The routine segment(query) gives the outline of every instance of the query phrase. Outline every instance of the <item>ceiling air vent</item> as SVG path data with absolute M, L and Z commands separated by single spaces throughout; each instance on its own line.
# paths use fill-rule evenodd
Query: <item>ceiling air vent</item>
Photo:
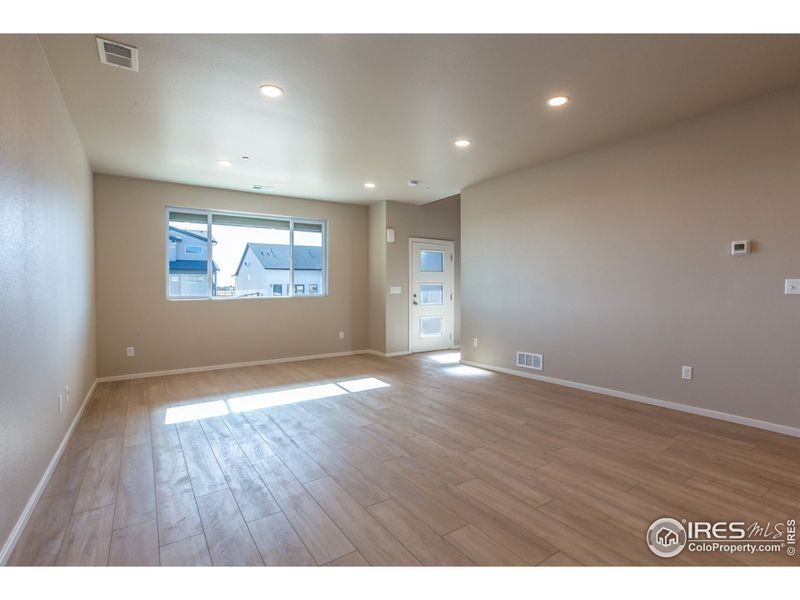
M 97 37 L 96 40 L 101 63 L 108 65 L 138 72 L 138 49 L 134 47 Z
M 526 368 L 542 371 L 542 355 L 518 351 L 516 354 L 516 366 Z

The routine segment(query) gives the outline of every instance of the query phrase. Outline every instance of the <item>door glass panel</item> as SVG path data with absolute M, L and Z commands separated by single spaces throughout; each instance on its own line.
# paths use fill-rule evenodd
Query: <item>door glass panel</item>
M 420 295 L 420 305 L 443 305 L 443 284 L 421 284 Z
M 420 337 L 441 337 L 443 334 L 443 316 L 435 316 L 433 317 L 424 317 L 420 318 Z
M 444 257 L 444 253 L 440 251 L 420 250 L 420 271 L 425 272 L 443 272 Z

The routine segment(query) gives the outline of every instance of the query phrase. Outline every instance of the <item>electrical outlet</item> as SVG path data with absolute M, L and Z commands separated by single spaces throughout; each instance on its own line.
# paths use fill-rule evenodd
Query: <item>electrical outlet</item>
M 687 380 L 692 380 L 693 376 L 693 367 L 689 366 L 682 366 L 682 370 L 681 375 L 682 379 Z
M 343 339 L 345 338 L 345 334 L 344 331 L 340 331 L 339 334 L 339 339 Z
M 473 339 L 473 345 L 474 347 L 478 347 L 478 339 L 479 338 L 475 337 Z
M 58 403 L 59 413 L 61 413 L 63 409 L 63 394 L 59 394 L 58 397 Z
M 127 347 L 126 350 L 126 356 L 129 357 L 134 357 L 135 355 L 135 348 L 133 347 Z

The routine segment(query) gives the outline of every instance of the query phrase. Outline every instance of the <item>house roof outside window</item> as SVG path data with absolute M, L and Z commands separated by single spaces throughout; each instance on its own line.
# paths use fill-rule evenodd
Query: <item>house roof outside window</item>
M 198 232 L 195 232 L 179 228 L 175 226 L 170 225 L 168 230 L 175 232 L 195 238 L 204 242 L 207 242 L 207 237 Z M 179 237 L 170 235 L 170 241 L 175 241 L 177 242 L 182 241 Z M 212 244 L 216 244 L 218 242 L 212 238 Z
M 264 269 L 285 270 L 290 269 L 290 259 L 291 247 L 287 245 L 258 243 L 247 243 L 241 259 L 234 275 L 238 275 L 240 269 L 249 249 L 252 249 L 254 254 Z M 294 270 L 322 270 L 322 247 L 316 246 L 296 246 L 294 248 Z
M 169 272 L 172 274 L 202 274 L 207 272 L 208 260 L 184 260 L 169 261 Z M 169 226 L 169 230 L 175 234 L 170 233 L 169 240 L 176 243 L 184 242 L 183 236 L 194 238 L 207 244 L 208 238 L 199 233 L 186 230 L 173 226 Z M 212 268 L 214 272 L 221 270 L 216 262 L 212 260 Z M 212 238 L 212 244 L 216 243 Z

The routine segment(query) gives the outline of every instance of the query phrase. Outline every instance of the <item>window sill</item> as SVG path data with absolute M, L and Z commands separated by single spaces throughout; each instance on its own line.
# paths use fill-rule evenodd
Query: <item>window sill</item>
M 234 301 L 257 300 L 280 300 L 303 299 L 317 299 L 329 297 L 329 294 L 317 294 L 315 295 L 278 296 L 254 296 L 232 297 L 177 297 L 167 297 L 167 301 L 176 301 L 180 302 L 185 301 Z

